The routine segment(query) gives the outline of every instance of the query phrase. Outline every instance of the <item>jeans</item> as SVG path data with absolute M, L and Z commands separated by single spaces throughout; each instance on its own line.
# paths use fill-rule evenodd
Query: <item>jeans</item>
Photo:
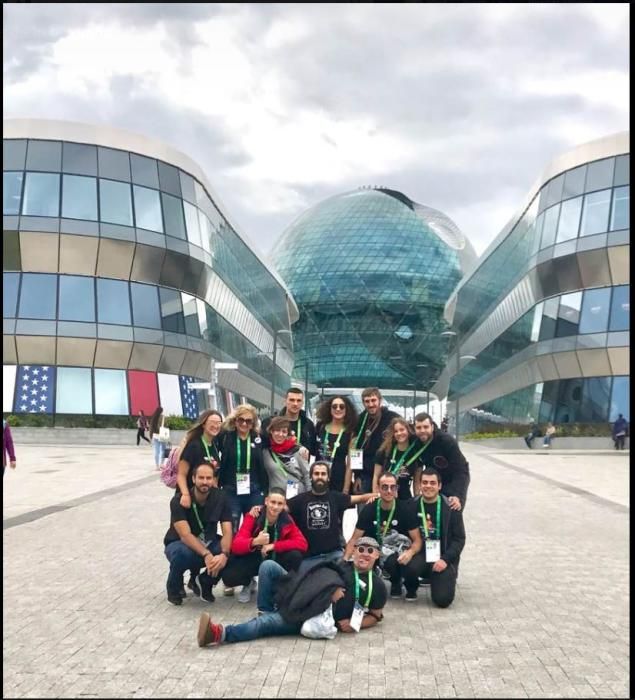
M 186 570 L 194 570 L 199 571 L 204 565 L 204 559 L 181 541 L 177 540 L 170 543 L 165 547 L 165 555 L 170 563 L 170 567 L 166 585 L 168 596 L 173 597 L 177 597 L 183 585 L 183 575 Z M 216 538 L 208 543 L 208 549 L 215 555 L 220 554 L 221 550 L 220 543 L 220 537 L 216 536 Z M 212 579 L 213 585 L 218 581 L 218 577 Z
M 337 549 L 330 552 L 320 554 L 308 557 L 303 560 L 298 570 L 300 574 L 301 574 L 309 570 L 321 562 L 330 561 L 339 561 L 343 556 L 343 549 Z
M 543 445 L 549 447 L 551 444 L 552 436 L 550 435 L 545 435 L 543 441 Z
M 221 487 L 228 497 L 232 514 L 232 524 L 234 536 L 238 530 L 240 525 L 241 515 L 248 513 L 251 508 L 256 505 L 264 505 L 264 497 L 259 486 L 255 484 L 251 484 L 250 494 L 241 495 L 237 495 L 235 487 L 227 486 Z
M 152 445 L 154 457 L 155 464 L 157 468 L 161 467 L 163 462 L 163 443 L 156 438 L 152 438 Z
M 137 447 L 140 443 L 141 438 L 142 439 L 150 443 L 150 441 L 145 435 L 145 430 L 140 428 L 137 431 L 136 441 Z

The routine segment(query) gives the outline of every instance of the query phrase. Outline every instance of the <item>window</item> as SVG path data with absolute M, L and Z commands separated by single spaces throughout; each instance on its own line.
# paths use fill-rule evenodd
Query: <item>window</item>
M 95 303 L 94 278 L 90 277 L 72 276 L 66 276 L 64 275 L 59 277 L 59 311 L 58 316 L 59 320 L 93 322 L 95 321 Z
M 563 199 L 567 199 L 584 193 L 584 187 L 586 172 L 586 166 L 581 166 L 566 172 L 565 176 L 563 192 Z
M 126 375 L 125 370 L 111 369 L 94 369 L 94 375 L 95 397 L 95 413 L 101 415 L 128 415 L 128 401 Z
M 27 150 L 26 170 L 59 172 L 61 169 L 61 142 L 55 141 L 29 140 Z
M 558 202 L 562 199 L 564 180 L 564 174 L 561 174 L 550 181 L 547 186 L 546 205 L 550 206 Z
M 165 234 L 184 239 L 186 238 L 183 212 L 181 200 L 178 198 L 161 192 L 161 197 L 163 204 L 163 209 L 165 221 Z
M 630 290 L 628 285 L 613 287 L 609 331 L 626 331 L 630 329 L 630 309 L 629 292 Z
M 199 326 L 196 299 L 188 294 L 182 293 L 182 300 L 185 324 L 185 331 L 188 335 L 196 337 L 201 337 L 201 332 Z
M 615 421 L 620 413 L 628 422 L 630 419 L 630 378 L 627 376 L 615 376 L 613 382 L 609 419 L 611 423 Z
M 133 183 L 157 189 L 159 188 L 159 181 L 157 165 L 157 161 L 151 158 L 134 154 L 130 154 L 132 178 Z
M 159 175 L 160 189 L 175 196 L 180 197 L 181 195 L 181 189 L 178 169 L 160 161 L 158 163 Z
M 534 310 L 531 333 L 530 334 L 530 341 L 534 342 L 538 341 L 540 332 L 540 328 L 543 311 L 544 303 L 540 302 L 541 303 L 537 304 Z
M 52 320 L 56 318 L 57 282 L 57 276 L 52 274 L 45 274 L 23 273 L 20 295 L 19 318 Z
M 98 318 L 99 323 L 106 323 L 124 325 L 131 325 L 129 296 L 128 289 L 128 283 L 122 281 L 106 279 L 97 279 Z
M 629 229 L 630 225 L 630 216 L 629 212 L 630 198 L 629 186 L 614 188 L 613 197 L 613 204 L 611 214 L 611 221 L 610 230 L 618 230 Z
M 70 175 L 63 175 L 63 182 L 62 216 L 66 218 L 81 219 L 95 221 L 98 219 L 97 212 L 97 183 L 96 178 Z
M 540 328 L 540 334 L 539 339 L 540 341 L 552 339 L 555 335 L 556 329 L 556 322 L 559 305 L 559 297 L 555 297 L 547 300 L 544 303 L 542 320 Z
M 602 288 L 587 290 L 584 293 L 580 319 L 579 334 L 591 333 L 600 333 L 606 331 L 608 323 L 611 291 L 611 288 Z
M 577 335 L 582 297 L 582 292 L 563 295 L 560 299 L 556 332 L 556 337 L 564 337 L 573 335 Z
M 578 232 L 582 202 L 582 196 L 562 202 L 561 211 L 558 225 L 557 242 L 561 242 L 578 237 Z
M 102 222 L 110 223 L 128 226 L 133 226 L 130 186 L 124 183 L 100 179 L 99 183 L 100 199 L 100 217 Z
M 628 155 L 617 156 L 615 163 L 614 183 L 613 183 L 614 187 L 630 184 L 630 156 Z
M 127 152 L 108 148 L 98 147 L 99 177 L 104 178 L 131 182 L 129 154 Z
M 20 205 L 22 190 L 23 172 L 3 172 L 3 215 L 18 215 L 20 212 Z
M 20 275 L 17 273 L 5 273 L 3 275 L 3 318 L 13 318 L 16 316 L 16 312 Z
M 582 422 L 606 422 L 608 417 L 611 391 L 611 377 L 601 377 L 599 378 L 588 378 L 584 380 L 582 406 L 581 404 L 579 420 Z
M 160 296 L 161 311 L 163 330 L 180 333 L 185 333 L 185 326 L 183 313 L 180 293 L 172 289 L 160 288 L 159 290 Z
M 183 201 L 187 231 L 188 240 L 195 245 L 201 246 L 201 237 L 199 228 L 198 211 L 194 206 L 185 201 Z
M 3 171 L 16 170 L 20 170 L 21 171 L 25 169 L 26 149 L 27 141 L 19 139 L 3 139 Z
M 81 414 L 92 414 L 92 391 L 91 370 L 87 368 L 58 367 L 57 372 L 56 405 L 56 413 Z
M 62 169 L 64 173 L 70 173 L 82 175 L 97 176 L 97 150 L 96 146 L 82 144 L 70 143 L 65 142 L 63 145 L 63 164 Z
M 57 217 L 59 214 L 59 196 L 60 176 L 56 174 L 27 173 L 22 210 L 22 215 Z
M 611 187 L 613 183 L 614 162 L 614 158 L 608 158 L 602 160 L 596 161 L 588 164 L 585 191 L 589 192 Z
M 611 194 L 611 190 L 604 190 L 599 192 L 595 192 L 584 197 L 584 203 L 580 236 L 584 236 L 606 232 L 608 228 L 608 217 Z
M 544 221 L 542 237 L 541 248 L 546 248 L 554 243 L 560 209 L 560 205 L 557 205 L 547 210 L 544 215 Z
M 148 328 L 161 329 L 161 319 L 157 289 L 158 288 L 150 285 L 130 282 L 132 302 L 133 316 L 133 321 L 134 325 Z
M 134 194 L 136 227 L 159 232 L 163 232 L 163 228 L 160 199 L 158 191 L 135 185 L 133 186 Z
M 179 170 L 181 189 L 183 198 L 193 203 L 197 202 L 196 201 L 195 191 L 194 184 L 194 179 L 189 175 Z

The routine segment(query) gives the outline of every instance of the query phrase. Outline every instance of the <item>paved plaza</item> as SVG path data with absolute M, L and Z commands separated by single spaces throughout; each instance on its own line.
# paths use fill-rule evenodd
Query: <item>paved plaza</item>
M 423 587 L 416 603 L 388 600 L 383 623 L 358 635 L 339 635 L 332 641 L 285 637 L 199 650 L 196 641 L 197 617 L 205 609 L 220 623 L 243 621 L 255 613 L 255 603 L 244 605 L 220 595 L 212 606 L 189 596 L 181 608 L 168 605 L 164 592 L 168 565 L 161 542 L 169 523 L 168 501 L 172 492 L 159 482 L 149 448 L 17 446 L 18 468 L 4 476 L 3 697 L 263 697 L 397 697 L 629 697 L 629 454 L 498 450 L 464 443 L 472 474 L 465 518 L 467 536 L 455 602 L 445 611 L 431 606 L 429 590 Z

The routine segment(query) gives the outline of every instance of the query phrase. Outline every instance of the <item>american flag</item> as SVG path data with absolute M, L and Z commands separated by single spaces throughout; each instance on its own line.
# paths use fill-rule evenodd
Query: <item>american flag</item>
M 55 384 L 55 367 L 28 365 L 20 365 L 18 369 L 15 392 L 14 413 L 44 413 L 49 414 L 53 413 L 53 404 Z
M 193 377 L 181 375 L 179 377 L 180 388 L 183 410 L 183 414 L 188 418 L 192 420 L 197 419 L 199 414 L 196 390 L 192 390 L 188 389 L 188 383 L 192 382 L 193 383 L 199 381 Z

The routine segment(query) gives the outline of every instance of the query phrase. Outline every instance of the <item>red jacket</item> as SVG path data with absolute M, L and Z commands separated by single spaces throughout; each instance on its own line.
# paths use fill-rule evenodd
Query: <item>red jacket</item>
M 292 550 L 298 550 L 303 553 L 308 552 L 308 542 L 289 514 L 283 511 L 279 516 L 276 524 L 278 529 L 278 538 L 274 544 L 274 552 L 280 553 Z M 248 513 L 244 515 L 242 524 L 235 536 L 232 543 L 231 552 L 236 555 L 246 555 L 255 551 L 251 547 L 251 539 L 263 530 L 265 519 L 265 506 L 256 519 Z

